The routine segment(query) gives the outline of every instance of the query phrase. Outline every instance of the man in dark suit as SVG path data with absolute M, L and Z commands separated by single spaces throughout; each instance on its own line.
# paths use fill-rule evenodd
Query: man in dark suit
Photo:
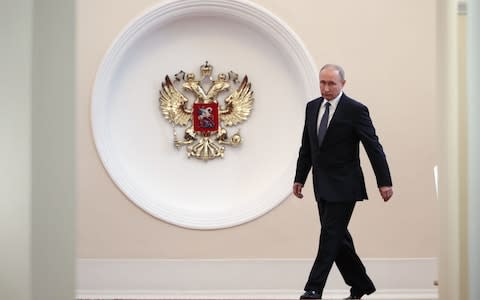
M 305 122 L 292 193 L 299 198 L 303 198 L 302 189 L 310 170 L 312 168 L 314 191 L 319 211 L 321 227 L 320 242 L 317 255 L 305 287 L 305 292 L 299 299 L 320 299 L 329 273 L 334 261 L 346 283 L 351 287 L 349 299 L 360 299 L 364 295 L 373 293 L 375 288 L 355 250 L 352 238 L 347 228 L 356 202 L 367 198 L 364 178 L 360 164 L 359 151 L 359 143 L 362 142 L 373 168 L 381 197 L 387 202 L 393 194 L 392 182 L 385 154 L 376 134 L 367 107 L 344 94 L 342 90 L 345 84 L 344 70 L 338 65 L 327 64 L 320 71 L 320 88 L 322 97 L 312 100 L 307 104 Z

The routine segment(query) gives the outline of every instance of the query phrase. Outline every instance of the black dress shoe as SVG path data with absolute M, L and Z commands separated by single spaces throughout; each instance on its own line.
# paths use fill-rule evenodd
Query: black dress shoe
M 376 291 L 376 289 L 374 288 L 371 289 L 366 291 L 360 292 L 353 292 L 352 290 L 350 296 L 344 299 L 345 300 L 349 300 L 360 299 L 365 295 L 369 295 Z
M 360 298 L 364 295 L 359 296 L 361 295 L 351 295 L 348 297 L 343 299 L 345 300 L 360 299 L 362 299 Z
M 300 296 L 300 299 L 321 299 L 322 297 L 321 293 L 317 291 L 310 291 L 306 290 L 304 294 Z

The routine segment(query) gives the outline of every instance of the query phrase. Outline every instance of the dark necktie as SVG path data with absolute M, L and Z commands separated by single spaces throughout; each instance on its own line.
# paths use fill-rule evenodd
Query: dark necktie
M 328 127 L 329 109 L 329 108 L 331 104 L 328 101 L 325 105 L 325 110 L 320 122 L 320 124 L 318 130 L 318 138 L 319 146 L 321 146 L 326 133 Z

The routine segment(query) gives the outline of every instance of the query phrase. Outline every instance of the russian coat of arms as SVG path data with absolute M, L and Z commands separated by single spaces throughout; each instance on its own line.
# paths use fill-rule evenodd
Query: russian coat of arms
M 162 114 L 172 125 L 174 130 L 174 143 L 177 148 L 187 146 L 187 156 L 207 161 L 224 156 L 225 145 L 236 146 L 240 144 L 242 140 L 237 126 L 249 117 L 252 109 L 254 100 L 251 85 L 246 74 L 241 82 L 238 79 L 238 74 L 232 71 L 218 74 L 217 79 L 213 79 L 212 75 L 213 67 L 206 62 L 200 69 L 200 80 L 196 79 L 194 73 L 177 72 L 173 81 L 167 75 L 160 91 L 159 103 Z M 186 127 L 183 140 L 177 139 L 176 126 Z M 233 85 L 234 91 L 225 97 L 223 104 L 219 104 L 219 95 L 231 91 Z M 230 137 L 226 127 L 236 127 L 236 132 Z M 189 100 L 190 96 L 194 99 Z

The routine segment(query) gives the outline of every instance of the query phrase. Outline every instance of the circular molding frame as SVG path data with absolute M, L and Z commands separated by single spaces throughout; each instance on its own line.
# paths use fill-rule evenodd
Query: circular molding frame
M 91 112 L 94 141 L 101 160 L 108 173 L 114 182 L 127 197 L 137 205 L 150 214 L 170 223 L 187 228 L 198 229 L 215 229 L 235 226 L 252 220 L 266 213 L 283 201 L 290 194 L 291 186 L 272 187 L 281 191 L 273 193 L 262 191 L 258 197 L 260 201 L 255 201 L 255 207 L 251 206 L 233 210 L 228 214 L 215 214 L 176 209 L 175 207 L 165 207 L 160 205 L 140 188 L 131 182 L 124 168 L 118 163 L 118 159 L 113 145 L 109 137 L 111 133 L 105 123 L 105 118 L 109 96 L 109 92 L 117 65 L 124 52 L 134 44 L 137 37 L 152 28 L 158 28 L 170 23 L 190 17 L 207 16 L 220 16 L 224 18 L 229 18 L 243 24 L 247 24 L 261 32 L 270 42 L 280 46 L 287 55 L 288 62 L 299 75 L 297 84 L 301 86 L 306 100 L 314 98 L 318 94 L 317 67 L 301 40 L 284 22 L 265 9 L 249 1 L 243 0 L 175 0 L 164 2 L 150 9 L 129 23 L 114 41 L 104 57 L 97 72 L 93 90 Z M 292 176 L 292 161 L 289 166 L 281 181 L 283 186 L 285 176 Z M 273 197 L 264 197 L 269 193 Z

